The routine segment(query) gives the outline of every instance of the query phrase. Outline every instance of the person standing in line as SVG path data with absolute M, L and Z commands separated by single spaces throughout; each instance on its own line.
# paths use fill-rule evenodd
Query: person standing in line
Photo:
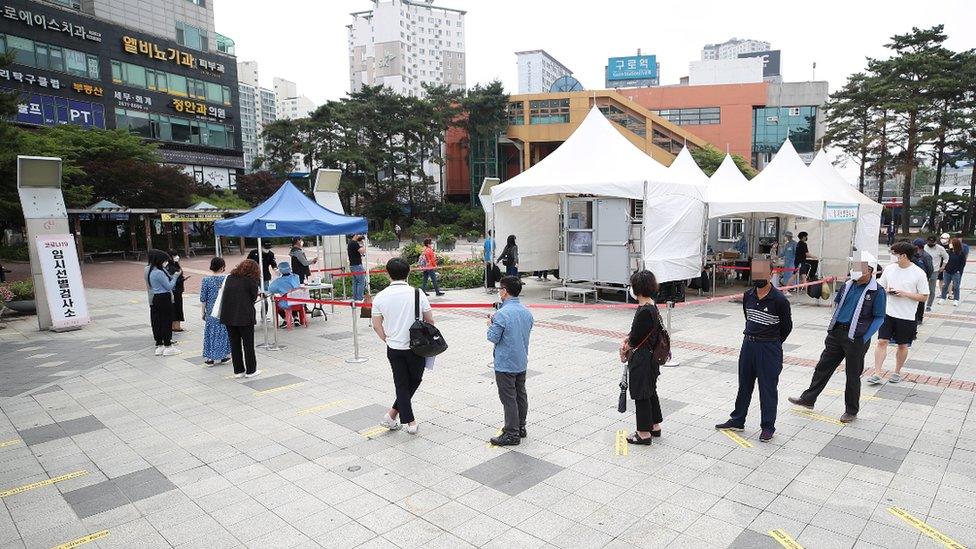
M 969 249 L 968 245 L 964 244 L 961 238 L 956 237 L 951 239 L 948 251 L 949 258 L 946 265 L 943 275 L 943 283 L 940 297 L 939 304 L 944 304 L 946 298 L 951 284 L 953 290 L 953 306 L 958 306 L 960 298 L 962 277 L 968 257 Z
M 261 265 L 263 270 L 264 284 L 265 291 L 272 279 L 272 269 L 277 269 L 278 265 L 275 255 L 272 249 L 272 243 L 266 240 L 262 244 L 263 251 L 261 254 Z M 259 261 L 258 249 L 254 248 L 249 253 L 247 258 L 257 262 Z
M 871 339 L 884 322 L 886 309 L 886 295 L 884 289 L 879 286 L 875 276 L 877 269 L 877 259 L 870 253 L 862 251 L 842 290 L 835 295 L 835 308 L 828 328 L 823 350 L 812 377 L 809 387 L 798 397 L 789 397 L 787 401 L 796 405 L 813 409 L 817 400 L 841 362 L 845 362 L 846 383 L 845 390 L 845 411 L 838 419 L 845 424 L 854 421 L 858 413 L 862 374 L 864 369 L 864 361 Z
M 507 242 L 502 252 L 497 259 L 496 262 L 501 262 L 506 268 L 506 276 L 513 276 L 518 277 L 519 275 L 518 264 L 519 266 L 518 247 L 516 243 L 516 238 L 514 234 L 510 234 L 507 238 Z
M 784 231 L 784 242 L 779 251 L 778 256 L 783 259 L 783 269 L 795 269 L 796 261 L 797 242 L 793 240 L 793 234 L 789 231 Z M 793 276 L 796 271 L 792 270 L 783 270 L 779 276 L 781 286 L 785 286 L 789 284 Z
M 202 319 L 205 324 L 204 333 L 203 354 L 206 365 L 213 366 L 217 360 L 222 364 L 230 360 L 230 347 L 229 336 L 226 328 L 220 321 L 211 314 L 218 294 L 226 278 L 224 274 L 226 264 L 224 259 L 220 257 L 213 257 L 210 263 L 210 270 L 213 274 L 205 277 L 201 280 L 200 301 L 203 305 Z
M 183 332 L 184 330 L 180 324 L 185 320 L 183 308 L 183 295 L 185 288 L 184 282 L 189 277 L 183 276 L 181 267 L 179 254 L 174 250 L 170 250 L 169 253 L 171 260 L 166 267 L 166 270 L 175 281 L 172 292 L 173 298 L 173 332 Z
M 249 259 L 244 259 L 231 272 L 224 282 L 224 290 L 219 314 L 221 322 L 226 326 L 229 334 L 234 372 L 236 378 L 253 377 L 261 373 L 257 369 L 254 342 L 254 332 L 256 321 L 256 313 L 254 305 L 259 298 L 260 269 L 257 263 Z
M 931 279 L 935 272 L 933 258 L 924 250 L 925 246 L 925 241 L 920 238 L 916 238 L 912 243 L 915 247 L 915 254 L 912 258 L 912 262 L 924 271 L 929 282 L 929 288 L 930 296 L 935 282 Z M 924 319 L 925 305 L 927 302 L 924 301 L 917 304 L 915 319 L 918 325 L 922 324 Z
M 386 270 L 391 279 L 390 285 L 375 296 L 372 305 L 372 326 L 378 337 L 387 345 L 387 356 L 391 366 L 396 395 L 394 403 L 379 424 L 393 431 L 401 428 L 401 422 L 406 423 L 408 434 L 417 434 L 418 426 L 412 407 L 412 399 L 422 380 L 425 367 L 425 358 L 414 353 L 410 348 L 410 328 L 416 319 L 415 310 L 427 322 L 433 324 L 432 308 L 425 294 L 407 284 L 410 267 L 403 258 L 395 257 L 386 262 Z
M 936 281 L 941 279 L 949 258 L 947 251 L 943 245 L 940 245 L 934 235 L 930 235 L 927 240 L 924 250 L 932 259 L 934 272 L 929 276 L 929 294 L 925 310 L 930 312 L 936 296 Z
M 894 244 L 895 238 L 895 234 L 894 223 L 893 218 L 888 225 L 886 234 L 887 238 L 887 244 L 889 248 Z
M 623 340 L 622 351 L 633 353 L 628 364 L 628 386 L 631 398 L 635 401 L 636 432 L 626 439 L 630 444 L 643 445 L 650 445 L 653 437 L 660 437 L 663 418 L 660 402 L 657 392 L 657 380 L 660 374 L 660 366 L 653 357 L 653 349 L 657 342 L 661 328 L 661 319 L 653 297 L 657 294 L 659 287 L 654 274 L 646 269 L 632 274 L 630 281 L 630 294 L 638 303 L 630 332 Z
M 432 242 L 430 238 L 426 238 L 423 242 L 424 247 L 419 260 L 421 269 L 423 268 L 421 289 L 426 296 L 427 294 L 427 282 L 431 281 L 436 296 L 441 296 L 446 295 L 440 289 L 438 283 L 438 276 L 436 271 L 437 263 L 436 255 L 432 247 Z
M 311 275 L 310 265 L 314 264 L 318 262 L 318 256 L 310 260 L 306 257 L 303 248 L 304 243 L 302 237 L 293 239 L 293 244 L 289 254 L 292 270 L 298 276 L 301 283 L 304 284 L 306 277 Z
M 799 241 L 796 247 L 795 266 L 798 270 L 799 280 L 800 283 L 806 283 L 811 276 L 815 277 L 817 272 L 818 264 L 817 258 L 809 252 L 808 239 L 808 233 L 804 231 L 797 234 Z
M 533 324 L 533 315 L 518 299 L 523 286 L 521 280 L 516 277 L 505 276 L 500 280 L 499 296 L 501 303 L 498 311 L 488 316 L 488 326 L 487 339 L 494 344 L 493 363 L 498 394 L 504 410 L 505 426 L 501 435 L 491 438 L 490 442 L 497 446 L 508 446 L 520 444 L 520 440 L 527 436 L 526 424 L 528 401 L 525 387 L 530 334 Z
M 147 252 L 148 264 L 145 273 L 147 286 L 150 297 L 150 315 L 152 331 L 156 346 L 154 355 L 159 356 L 173 356 L 183 352 L 172 346 L 173 322 L 173 300 L 172 291 L 182 273 L 178 271 L 175 276 L 171 276 L 166 268 L 170 261 L 170 256 L 163 251 L 152 249 Z
M 293 274 L 289 263 L 283 261 L 278 267 L 280 275 L 268 286 L 267 290 L 269 294 L 284 295 L 301 286 L 297 275 Z M 286 300 L 277 301 L 276 314 L 282 318 L 279 328 L 286 328 L 289 321 L 287 312 L 290 305 Z M 301 321 L 297 318 L 298 312 L 294 311 L 292 321 L 294 326 L 298 326 Z
M 873 374 L 865 381 L 870 384 L 879 384 L 882 380 L 882 367 L 886 357 L 889 341 L 893 340 L 897 345 L 895 370 L 888 380 L 892 383 L 899 383 L 901 379 L 901 371 L 907 358 L 909 348 L 917 335 L 917 323 L 915 317 L 918 304 L 927 301 L 928 283 L 926 273 L 911 261 L 915 253 L 915 247 L 907 241 L 899 241 L 892 246 L 890 252 L 896 262 L 884 268 L 878 283 L 886 289 L 887 295 L 885 320 L 879 330 L 874 359 L 875 363 Z
M 494 290 L 496 281 L 493 275 L 493 269 L 494 263 L 493 259 L 495 250 L 495 243 L 492 230 L 488 230 L 483 248 L 484 253 L 486 289 Z
M 359 302 L 363 300 L 365 293 L 365 284 L 366 278 L 365 274 L 364 261 L 365 254 L 364 235 L 360 234 L 354 234 L 347 246 L 347 254 L 351 272 L 356 274 L 353 275 L 353 300 Z
M 401 234 L 402 230 L 400 225 L 397 223 L 394 228 L 394 230 L 397 240 L 397 244 L 398 248 L 399 248 L 401 241 Z
M 743 431 L 754 388 L 758 379 L 761 413 L 761 442 L 768 442 L 774 434 L 778 400 L 778 379 L 783 367 L 783 345 L 793 328 L 790 303 L 784 295 L 770 284 L 771 266 L 767 260 L 753 260 L 751 266 L 753 288 L 747 289 L 743 296 L 743 311 L 745 319 L 744 339 L 740 351 L 738 365 L 739 386 L 734 409 L 728 421 L 714 427 L 720 430 Z

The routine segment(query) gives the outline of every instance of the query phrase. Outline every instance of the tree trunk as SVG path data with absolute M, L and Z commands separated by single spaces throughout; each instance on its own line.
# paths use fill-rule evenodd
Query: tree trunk
M 902 220 L 902 233 L 907 236 L 910 230 L 909 215 L 911 203 L 911 198 L 913 174 L 917 144 L 917 119 L 918 115 L 917 111 L 913 111 L 909 114 L 908 129 L 907 127 L 908 140 L 905 152 L 905 164 L 904 168 L 905 174 L 902 192 L 903 211 Z
M 946 133 L 943 128 L 939 137 L 935 152 L 937 156 L 936 165 L 936 171 L 933 192 L 933 200 L 929 218 L 929 225 L 934 231 L 939 232 L 939 227 L 936 226 L 936 222 L 938 199 L 940 192 L 941 179 L 944 167 L 945 159 L 944 151 L 946 147 Z
M 878 172 L 879 184 L 878 193 L 878 202 L 883 204 L 883 196 L 886 171 L 887 149 L 887 110 L 882 115 L 882 122 L 880 130 L 880 142 L 879 149 Z
M 974 230 L 974 222 L 976 222 L 976 169 L 974 169 L 971 175 L 970 184 L 969 203 L 965 217 L 964 226 L 964 234 L 972 234 Z
M 860 164 L 858 184 L 858 190 L 863 194 L 864 189 L 866 166 L 868 151 L 868 146 L 865 140 L 869 130 L 869 120 L 867 116 L 862 118 L 862 145 L 860 148 Z

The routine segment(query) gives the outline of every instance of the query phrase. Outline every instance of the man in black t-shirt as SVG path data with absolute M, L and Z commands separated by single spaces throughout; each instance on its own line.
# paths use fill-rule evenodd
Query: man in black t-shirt
M 272 277 L 271 273 L 271 269 L 277 269 L 277 264 L 274 253 L 272 250 L 272 243 L 266 241 L 262 243 L 263 251 L 261 258 L 263 265 L 264 289 L 266 289 Z M 251 250 L 247 257 L 247 258 L 259 263 L 258 252 L 257 248 Z
M 808 239 L 808 233 L 804 231 L 797 234 L 799 241 L 796 247 L 795 258 L 795 267 L 798 268 L 799 280 L 801 284 L 806 283 L 811 275 L 815 277 L 818 264 L 817 258 L 810 253 L 807 241 Z
M 364 235 L 360 234 L 355 234 L 348 244 L 347 251 L 351 273 L 365 273 L 363 262 L 365 252 L 364 239 Z M 353 274 L 353 297 L 354 301 L 363 301 L 365 290 L 365 274 Z

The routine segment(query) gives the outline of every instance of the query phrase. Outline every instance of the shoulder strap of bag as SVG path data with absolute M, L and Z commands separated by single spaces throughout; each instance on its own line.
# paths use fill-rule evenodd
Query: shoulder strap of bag
M 420 318 L 419 305 L 419 296 L 420 292 L 419 288 L 415 288 L 415 304 L 414 302 L 415 308 L 414 306 L 415 312 L 415 320 L 419 320 Z
M 645 343 L 647 342 L 650 337 L 655 331 L 653 326 L 648 332 L 644 339 L 634 348 L 635 350 L 641 347 Z M 656 305 L 651 305 L 656 313 L 657 313 L 657 309 Z M 660 322 L 658 318 L 657 326 L 660 326 Z

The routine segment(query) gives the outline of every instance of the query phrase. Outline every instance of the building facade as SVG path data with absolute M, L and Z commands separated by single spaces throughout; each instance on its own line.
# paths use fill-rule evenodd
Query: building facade
M 264 142 L 262 134 L 265 125 L 275 121 L 277 117 L 276 93 L 269 89 L 260 87 L 259 83 L 257 63 L 253 61 L 238 62 L 238 69 L 240 100 L 240 112 L 243 153 L 244 157 L 245 171 L 252 172 L 254 160 L 264 154 Z
M 516 52 L 518 71 L 518 94 L 535 93 L 542 93 L 551 91 L 552 85 L 560 78 L 566 76 L 572 76 L 573 72 L 542 49 Z
M 740 39 L 734 37 L 725 42 L 717 44 L 708 44 L 704 46 L 701 52 L 701 61 L 724 59 L 733 59 L 739 57 L 740 54 L 758 52 L 770 50 L 771 46 L 769 42 L 751 39 Z
M 352 13 L 352 23 L 347 26 L 350 70 L 350 91 L 354 93 L 366 86 L 383 85 L 400 94 L 419 97 L 423 95 L 423 84 L 446 85 L 454 89 L 465 89 L 466 83 L 465 33 L 464 22 L 465 11 L 434 5 L 432 0 L 417 1 L 405 0 L 372 0 L 373 9 Z
M 1 0 L 0 9 L 0 51 L 13 53 L 13 65 L 0 71 L 0 87 L 21 92 L 21 102 L 14 122 L 28 126 L 50 126 L 69 123 L 91 128 L 124 129 L 159 144 L 159 153 L 164 163 L 176 165 L 197 179 L 219 187 L 233 187 L 243 165 L 236 59 L 208 42 L 191 42 L 179 34 L 182 4 L 209 11 L 208 31 L 212 26 L 212 12 L 198 0 L 166 0 L 174 9 L 163 16 L 150 4 L 136 0 L 55 1 Z M 171 17 L 175 22 L 166 34 L 151 34 L 135 28 L 162 29 Z M 125 22 L 141 7 L 152 13 L 131 22 Z M 200 25 L 198 17 L 186 23 Z
M 314 111 L 316 107 L 313 101 L 307 97 L 299 94 L 296 83 L 283 78 L 275 77 L 273 80 L 273 92 L 275 96 L 277 117 L 280 119 L 293 119 L 306 118 Z

